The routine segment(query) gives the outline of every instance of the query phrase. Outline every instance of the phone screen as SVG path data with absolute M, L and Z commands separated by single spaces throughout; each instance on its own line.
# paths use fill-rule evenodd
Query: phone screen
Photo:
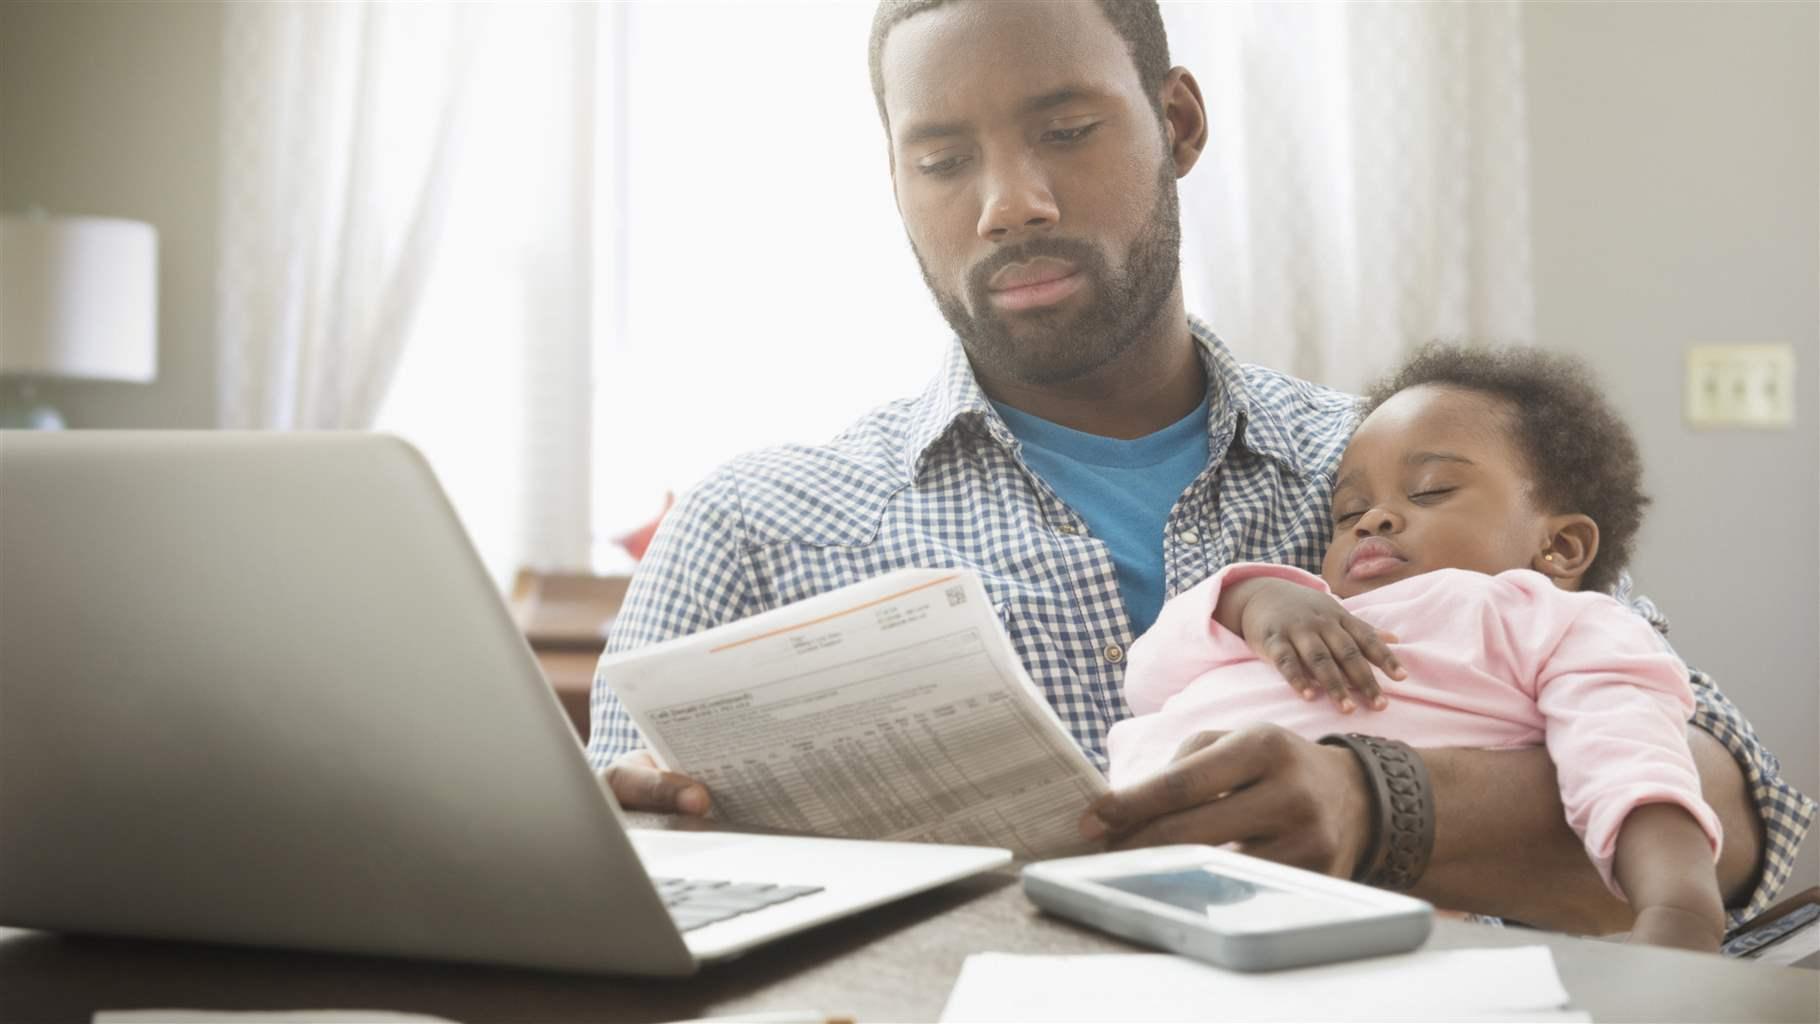
M 1097 879 L 1099 883 L 1136 896 L 1174 906 L 1205 917 L 1221 929 L 1279 928 L 1365 917 L 1376 912 L 1371 905 L 1332 894 L 1314 894 L 1298 892 L 1267 883 L 1238 878 L 1207 867 L 1168 870 Z

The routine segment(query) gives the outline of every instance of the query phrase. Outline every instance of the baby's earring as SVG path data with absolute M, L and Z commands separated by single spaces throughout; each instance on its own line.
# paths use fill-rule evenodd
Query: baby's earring
M 1546 561 L 1552 562 L 1555 561 L 1556 556 L 1552 553 L 1547 553 L 1544 557 Z

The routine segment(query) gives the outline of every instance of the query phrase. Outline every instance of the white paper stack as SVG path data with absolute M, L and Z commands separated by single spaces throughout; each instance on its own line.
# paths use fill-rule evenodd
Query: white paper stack
M 1590 1021 L 1589 1015 L 1571 1009 L 1547 946 L 1421 952 L 1294 970 L 1252 974 L 1229 971 L 1181 957 L 1163 954 L 1036 956 L 988 953 L 967 958 L 942 1016 L 943 1022 L 1232 1021 L 1311 1020 L 1384 1021 Z

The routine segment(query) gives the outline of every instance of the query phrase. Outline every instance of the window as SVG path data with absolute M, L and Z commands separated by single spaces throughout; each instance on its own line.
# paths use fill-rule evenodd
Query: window
M 821 443 L 878 403 L 918 393 L 938 367 L 951 335 L 926 291 L 896 211 L 865 57 L 872 2 L 677 2 L 592 5 L 487 5 L 486 43 L 469 90 L 467 132 L 445 242 L 379 425 L 416 441 L 437 469 L 495 578 L 504 584 L 517 567 L 622 569 L 629 560 L 612 539 L 641 525 L 717 465 L 746 450 L 789 442 Z M 1164 4 L 1174 61 L 1198 70 L 1214 131 L 1197 173 L 1182 185 L 1184 290 L 1191 310 L 1209 318 L 1239 356 L 1352 389 L 1433 336 L 1525 340 L 1532 336 L 1520 18 L 1515 5 Z
M 612 297 L 598 335 L 594 506 L 597 538 L 608 538 L 655 515 L 666 490 L 681 491 L 742 450 L 787 442 L 821 443 L 879 402 L 918 393 L 938 364 L 950 334 L 924 287 L 896 211 L 865 58 L 871 3 L 639 4 L 623 8 L 619 51 L 627 56 L 617 104 L 619 145 L 603 148 L 603 195 L 613 195 L 622 219 L 612 255 L 602 260 L 601 296 Z

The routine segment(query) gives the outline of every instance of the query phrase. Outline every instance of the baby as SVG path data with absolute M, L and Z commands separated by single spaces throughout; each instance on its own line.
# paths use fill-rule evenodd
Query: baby
M 1546 744 L 1557 771 L 1565 813 L 1608 885 L 1638 911 L 1631 941 L 1716 950 L 1725 921 L 1713 865 L 1722 838 L 1717 816 L 1703 801 L 1684 731 L 1694 703 L 1685 667 L 1643 619 L 1603 592 L 1619 577 L 1641 519 L 1640 460 L 1630 434 L 1570 359 L 1523 348 L 1495 352 L 1434 346 L 1374 391 L 1338 467 L 1333 491 L 1333 535 L 1319 578 L 1286 565 L 1235 564 L 1171 600 L 1129 654 L 1125 693 L 1135 716 L 1108 734 L 1112 784 L 1120 787 L 1160 770 L 1192 735 L 1268 721 L 1308 737 L 1358 731 L 1421 746 L 1499 748 Z

